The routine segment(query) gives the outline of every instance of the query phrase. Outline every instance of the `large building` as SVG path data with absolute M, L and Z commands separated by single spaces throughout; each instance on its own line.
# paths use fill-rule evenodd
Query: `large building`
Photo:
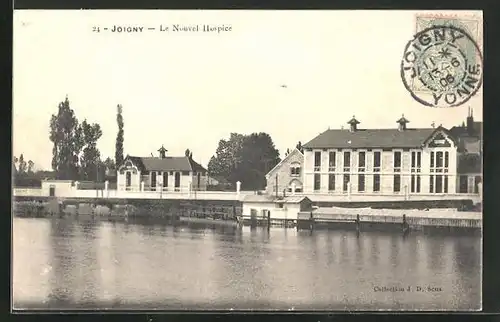
M 441 126 L 434 128 L 407 128 L 408 121 L 403 115 L 397 122 L 395 128 L 381 129 L 358 129 L 359 122 L 354 116 L 348 123 L 349 129 L 330 129 L 322 133 L 304 145 L 303 189 L 305 193 L 356 194 L 434 194 L 456 193 L 457 189 L 457 141 L 449 131 Z
M 167 150 L 162 146 L 158 151 L 160 157 L 141 157 L 127 156 L 124 160 L 123 164 L 118 168 L 117 179 L 117 190 L 123 190 L 170 191 L 206 190 L 207 186 L 207 170 L 202 166 L 193 160 L 191 155 L 179 157 L 166 156 Z
M 482 122 L 475 122 L 473 116 L 473 110 L 469 108 L 469 113 L 464 123 L 460 126 L 451 127 L 450 131 L 458 142 L 458 167 L 457 171 L 458 175 L 458 192 L 463 193 L 479 193 L 481 188 L 482 178 Z

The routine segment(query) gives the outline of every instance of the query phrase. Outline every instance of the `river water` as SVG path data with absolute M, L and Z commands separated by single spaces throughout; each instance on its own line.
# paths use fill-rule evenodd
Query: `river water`
M 13 304 L 15 309 L 166 309 L 171 310 L 214 309 L 349 310 L 477 310 L 481 308 L 481 237 L 472 235 L 450 236 L 430 235 L 414 232 L 405 237 L 397 233 L 362 232 L 358 235 L 350 231 L 298 231 L 294 229 L 276 228 L 195 227 L 163 225 L 78 221 L 67 219 L 47 219 L 13 218 Z

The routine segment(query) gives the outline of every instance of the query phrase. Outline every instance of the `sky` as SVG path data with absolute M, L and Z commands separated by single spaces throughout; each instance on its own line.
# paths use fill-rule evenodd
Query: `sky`
M 157 149 L 164 144 L 168 155 L 181 156 L 188 147 L 195 160 L 206 166 L 216 150 L 219 140 L 227 138 L 231 132 L 243 133 L 268 132 L 282 155 L 299 141 L 305 143 L 329 128 L 341 128 L 354 114 L 360 122 L 359 128 L 395 128 L 402 113 L 410 122 L 409 127 L 430 127 L 433 122 L 449 128 L 465 121 L 469 107 L 473 107 L 475 120 L 482 121 L 482 89 L 464 105 L 452 108 L 429 108 L 414 100 L 404 86 L 400 74 L 400 66 L 405 46 L 416 32 L 415 11 L 215 11 L 197 10 L 189 11 L 23 10 L 14 12 L 13 63 L 13 153 L 34 161 L 36 169 L 51 169 L 52 145 L 49 139 L 49 121 L 52 114 L 57 113 L 58 105 L 67 95 L 79 121 L 98 122 L 104 132 L 98 144 L 102 157 L 114 157 L 117 129 L 116 117 L 117 103 L 123 106 L 124 130 L 124 155 L 145 156 L 158 155 Z M 231 31 L 215 32 L 171 32 L 174 24 L 189 26 L 205 25 L 231 27 Z M 111 33 L 114 25 L 153 27 L 157 30 L 138 33 Z M 160 25 L 169 27 L 170 31 L 159 31 Z

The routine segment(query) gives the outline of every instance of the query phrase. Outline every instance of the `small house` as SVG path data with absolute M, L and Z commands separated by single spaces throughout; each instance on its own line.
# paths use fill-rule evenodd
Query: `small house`
M 297 220 L 298 213 L 302 211 L 308 211 L 312 210 L 312 202 L 308 197 L 302 196 L 291 196 L 280 198 L 276 198 L 272 195 L 248 195 L 243 199 L 242 214 L 242 220 L 267 220 L 268 218 L 274 221 L 282 221 L 284 222 Z
M 175 156 L 166 156 L 167 150 L 162 146 L 158 151 L 160 157 L 145 157 L 127 156 L 118 170 L 117 177 L 117 190 L 172 191 L 206 190 L 207 186 L 207 170 L 198 163 L 193 160 L 191 155 L 179 157 Z

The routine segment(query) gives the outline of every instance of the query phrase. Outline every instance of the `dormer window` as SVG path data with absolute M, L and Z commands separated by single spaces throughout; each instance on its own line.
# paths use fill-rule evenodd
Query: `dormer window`
M 351 120 L 346 123 L 350 125 L 350 132 L 355 132 L 357 129 L 357 125 L 361 123 L 354 117 L 356 116 L 353 116 Z
M 408 121 L 404 116 L 404 113 L 401 118 L 397 121 L 398 125 L 398 129 L 399 131 L 403 131 L 406 130 L 406 124 L 409 123 L 409 119 Z

